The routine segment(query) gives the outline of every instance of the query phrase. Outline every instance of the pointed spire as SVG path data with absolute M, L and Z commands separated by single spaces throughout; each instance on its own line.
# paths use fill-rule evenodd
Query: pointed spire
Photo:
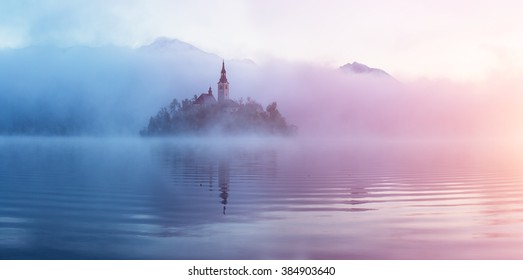
M 226 75 L 226 72 L 224 64 L 224 60 L 222 60 L 222 65 L 221 76 L 219 82 L 220 83 L 228 83 Z
M 213 95 L 212 94 L 212 91 L 211 86 L 209 86 L 208 93 L 209 94 Z

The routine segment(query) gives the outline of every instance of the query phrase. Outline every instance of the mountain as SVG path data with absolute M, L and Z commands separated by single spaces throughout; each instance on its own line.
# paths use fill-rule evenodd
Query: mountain
M 176 51 L 186 51 L 188 50 L 193 51 L 191 50 L 203 51 L 199 49 L 193 45 L 190 44 L 177 39 L 174 39 L 165 37 L 161 37 L 159 38 L 158 38 L 153 42 L 151 44 L 142 46 L 141 49 L 148 50 L 146 49 L 154 50 L 159 51 L 157 50 Z
M 211 57 L 215 58 L 219 58 L 216 54 L 208 53 L 198 48 L 193 45 L 180 40 L 164 37 L 160 37 L 150 44 L 140 47 L 139 50 L 145 52 L 157 53 L 161 53 L 165 54 L 168 53 L 174 55 L 184 55 L 191 54 L 202 55 Z
M 383 70 L 376 68 L 372 68 L 365 65 L 357 62 L 352 62 L 354 63 L 348 63 L 338 68 L 344 72 L 345 72 L 357 74 L 370 74 L 380 76 L 384 76 L 391 77 L 388 73 Z

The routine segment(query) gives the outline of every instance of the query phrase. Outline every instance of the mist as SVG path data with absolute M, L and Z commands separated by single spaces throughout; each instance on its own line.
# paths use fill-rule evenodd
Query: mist
M 174 98 L 181 100 L 206 92 L 210 85 L 215 93 L 223 59 L 177 40 L 160 39 L 150 45 L 132 49 L 114 46 L 61 48 L 38 46 L 0 51 L 0 135 L 11 135 L 0 139 L 0 202 L 3 206 L 0 226 L 0 258 L 21 259 L 364 259 L 456 257 L 457 246 L 461 259 L 476 256 L 497 258 L 520 257 L 522 249 L 513 244 L 512 227 L 498 227 L 504 218 L 512 224 L 513 212 L 523 202 L 519 189 L 523 152 L 518 140 L 514 146 L 468 139 L 500 138 L 511 139 L 521 136 L 521 84 L 516 77 L 496 74 L 481 82 L 469 83 L 425 79 L 402 81 L 382 71 L 353 70 L 278 60 L 255 63 L 249 60 L 225 60 L 231 98 L 236 100 L 252 98 L 265 107 L 275 101 L 286 122 L 298 126 L 297 133 L 289 137 L 243 134 L 235 135 L 183 134 L 175 139 L 167 137 L 139 137 L 139 133 L 162 107 L 168 107 Z M 500 231 L 495 238 L 515 251 L 507 252 L 483 233 Z M 462 235 L 464 220 L 471 221 L 468 235 Z M 421 141 L 417 139 L 449 139 L 453 141 Z
M 523 84 L 514 76 L 500 74 L 506 72 L 493 69 L 492 74 L 476 82 L 463 82 L 444 79 L 422 79 L 401 81 L 391 76 L 378 73 L 357 73 L 310 65 L 275 62 L 269 66 L 265 66 L 263 77 L 273 86 L 271 91 L 265 88 L 267 94 L 258 94 L 264 98 L 277 100 L 281 111 L 288 118 L 289 122 L 298 125 L 301 135 L 316 137 L 364 138 L 429 139 L 510 139 L 521 137 L 523 127 L 521 123 L 523 100 L 521 95 Z M 272 72 L 268 69 L 279 69 Z
M 518 120 L 523 102 L 519 95 L 521 87 L 516 79 L 499 75 L 471 84 L 440 80 L 399 81 L 391 76 L 372 73 L 358 73 L 310 64 L 272 60 L 259 65 L 249 60 L 225 60 L 231 91 L 231 99 L 252 98 L 266 107 L 272 101 L 277 101 L 279 110 L 289 123 L 297 125 L 300 136 L 414 138 L 449 138 L 510 137 L 519 136 L 522 127 Z M 210 85 L 215 92 L 222 59 L 216 55 L 207 53 L 181 41 L 162 38 L 149 45 L 134 49 L 114 46 L 61 48 L 46 46 L 35 46 L 19 49 L 0 50 L 1 73 L 0 78 L 0 134 L 75 135 L 135 135 L 161 107 L 169 105 L 173 98 L 180 100 L 205 92 Z

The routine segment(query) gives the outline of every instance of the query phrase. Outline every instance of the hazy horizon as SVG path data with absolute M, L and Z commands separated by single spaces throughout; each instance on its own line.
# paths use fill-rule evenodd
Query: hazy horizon
M 519 110 L 523 101 L 510 82 L 511 77 L 498 77 L 487 83 L 466 84 L 442 80 L 420 80 L 405 82 L 381 73 L 342 71 L 338 68 L 278 60 L 257 64 L 247 60 L 226 60 L 226 67 L 231 89 L 231 98 L 235 100 L 251 98 L 266 106 L 274 100 L 289 123 L 298 125 L 300 135 L 314 135 L 321 134 L 338 137 L 449 138 L 516 138 L 521 136 L 522 126 L 518 120 L 522 115 Z M 0 76 L 1 104 L 0 132 L 22 134 L 57 134 L 90 135 L 135 135 L 161 107 L 167 107 L 174 98 L 181 100 L 206 92 L 209 86 L 215 91 L 222 59 L 218 55 L 206 52 L 182 41 L 164 38 L 139 48 L 117 47 L 67 47 L 38 46 L 0 51 L 0 61 L 9 71 Z M 29 126 L 17 132 L 17 126 Z M 376 65 L 369 65 L 373 68 L 381 68 Z

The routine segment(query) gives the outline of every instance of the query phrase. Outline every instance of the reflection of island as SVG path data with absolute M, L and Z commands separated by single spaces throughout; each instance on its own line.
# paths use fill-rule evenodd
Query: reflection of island
M 207 149 L 199 150 L 192 147 L 185 147 L 181 149 L 177 147 L 173 149 L 165 147 L 165 149 L 158 150 L 158 155 L 170 171 L 170 186 L 168 187 L 172 193 L 161 195 L 166 198 L 171 197 L 166 202 L 171 209 L 174 205 L 172 202 L 175 197 L 183 200 L 194 195 L 200 196 L 201 192 L 204 188 L 213 193 L 218 189 L 220 201 L 216 201 L 216 195 L 212 195 L 213 204 L 219 202 L 222 206 L 222 213 L 226 214 L 226 208 L 229 202 L 230 180 L 230 170 L 231 158 L 225 151 L 213 151 L 213 149 Z M 205 201 L 206 199 L 187 204 L 183 203 L 177 205 L 195 206 Z M 199 209 L 202 209 L 203 205 L 199 205 Z M 196 185 L 200 190 L 194 189 Z
M 222 199 L 221 203 L 223 204 L 223 213 L 225 216 L 226 206 L 228 202 L 228 196 L 230 180 L 230 168 L 229 163 L 226 159 L 221 159 L 218 164 L 218 182 L 220 194 L 220 198 Z
M 197 219 L 210 219 L 216 215 L 234 214 L 236 215 L 246 209 L 239 206 L 244 206 L 246 194 L 252 199 L 250 189 L 240 188 L 251 183 L 254 178 L 262 179 L 275 177 L 277 172 L 275 151 L 271 149 L 262 149 L 242 148 L 237 145 L 224 145 L 220 143 L 216 145 L 209 145 L 179 144 L 170 140 L 156 147 L 153 154 L 157 161 L 167 169 L 166 177 L 157 177 L 165 182 L 154 185 L 155 207 L 161 210 L 162 216 L 168 216 L 172 213 L 183 213 L 189 217 L 202 216 Z M 234 213 L 230 211 L 233 203 L 235 208 Z M 235 184 L 233 189 L 231 189 L 231 183 Z M 234 190 L 233 198 L 230 190 Z

